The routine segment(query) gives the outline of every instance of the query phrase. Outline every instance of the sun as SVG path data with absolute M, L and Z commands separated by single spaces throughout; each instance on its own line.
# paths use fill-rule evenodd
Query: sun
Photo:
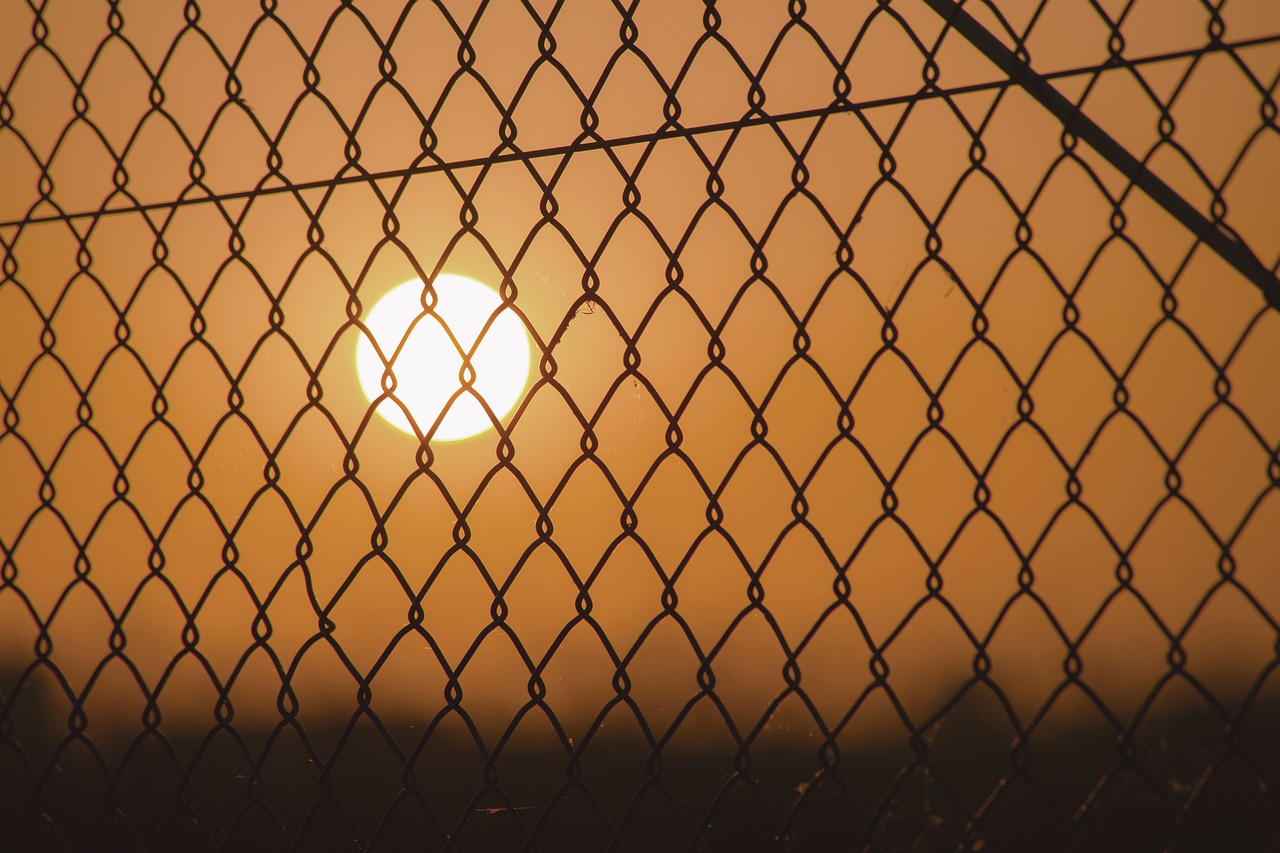
M 432 437 L 432 441 L 460 441 L 493 429 L 494 423 L 475 395 L 480 395 L 498 419 L 505 418 L 521 398 L 529 378 L 531 355 L 530 340 L 518 315 L 502 306 L 500 295 L 489 286 L 463 275 L 442 273 L 434 281 L 438 298 L 433 315 L 423 308 L 424 284 L 417 277 L 396 286 L 379 299 L 363 320 L 372 336 L 361 335 L 356 346 L 357 379 L 365 396 L 371 403 L 384 394 L 385 356 L 396 384 L 391 399 L 384 397 L 375 411 L 389 424 L 406 433 L 415 434 L 406 409 L 421 432 L 428 432 L 447 406 L 447 411 Z M 463 390 L 461 352 L 471 352 L 470 365 L 474 372 L 473 393 Z M 475 341 L 485 331 L 478 348 Z

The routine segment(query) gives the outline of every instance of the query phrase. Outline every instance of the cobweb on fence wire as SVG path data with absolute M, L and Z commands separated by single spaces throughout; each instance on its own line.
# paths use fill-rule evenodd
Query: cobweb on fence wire
M 1280 13 L 1264 0 L 661 2 L 87 2 L 8 0 L 0 11 L 0 846 L 15 849 L 830 849 L 943 849 L 1264 847 L 1280 834 L 1280 679 L 1280 315 L 1265 301 L 1280 259 Z M 443 272 L 492 285 L 532 341 L 533 371 L 517 408 L 471 441 L 436 442 L 429 417 L 407 436 L 381 419 L 356 382 L 355 350 L 373 304 L 396 284 L 419 278 L 428 316 Z

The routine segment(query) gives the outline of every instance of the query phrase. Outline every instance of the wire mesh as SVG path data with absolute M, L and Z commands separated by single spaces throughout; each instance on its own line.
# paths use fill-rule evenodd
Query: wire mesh
M 1280 16 L 1269 2 L 1179 0 L 661 2 L 649 0 L 166 3 L 7 0 L 0 24 L 0 848 L 18 850 L 1277 849 L 1280 682 L 1280 319 L 1263 298 L 1280 262 Z M 442 272 L 488 281 L 531 339 L 534 369 L 519 405 L 469 442 L 434 441 L 440 418 L 413 416 L 412 437 L 393 429 L 357 386 L 353 354 L 372 306 L 393 284 L 419 278 L 428 319 Z M 1068 123 L 1045 107 L 1044 87 L 1076 111 Z

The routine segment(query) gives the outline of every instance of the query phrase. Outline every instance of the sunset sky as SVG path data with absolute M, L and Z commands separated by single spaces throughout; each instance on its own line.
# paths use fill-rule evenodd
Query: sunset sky
M 1060 123 L 921 3 L 814 0 L 793 20 L 782 2 L 642 3 L 536 2 L 501 13 L 473 2 L 324 4 L 298 0 L 204 3 L 196 20 L 134 0 L 88 15 L 74 2 L 0 4 L 0 672 L 48 682 L 62 707 L 81 694 L 92 725 L 136 724 L 150 690 L 169 721 L 204 727 L 223 688 L 241 720 L 271 723 L 284 678 L 309 721 L 351 715 L 360 678 L 371 678 L 373 709 L 394 719 L 429 719 L 446 705 L 446 682 L 458 668 L 465 712 L 496 733 L 530 700 L 530 670 L 542 667 L 548 706 L 570 733 L 581 733 L 612 699 L 620 660 L 646 723 L 662 733 L 701 691 L 697 669 L 709 659 L 717 696 L 743 731 L 774 717 L 802 737 L 818 725 L 856 732 L 929 719 L 972 676 L 979 646 L 1019 721 L 1096 714 L 1076 685 L 1051 702 L 1077 643 L 1081 680 L 1122 719 L 1158 687 L 1175 637 L 1190 673 L 1231 704 L 1275 661 L 1280 601 L 1280 320 L 1255 287 L 1083 143 L 1065 153 Z M 1223 46 L 1206 48 L 1214 21 L 1199 0 L 1065 1 L 965 5 L 1011 48 L 1021 41 L 1036 71 L 1206 217 L 1219 219 L 1273 272 L 1280 261 L 1280 132 L 1276 124 L 1280 16 L 1271 0 L 1229 0 L 1220 11 Z M 448 271 L 498 288 L 533 342 L 533 371 L 525 397 L 501 429 L 455 444 L 407 435 L 375 416 L 355 377 L 362 317 L 395 284 Z M 799 666 L 801 691 L 775 710 L 789 656 Z M 702 701 L 688 730 L 724 729 Z M 888 664 L 887 690 L 872 673 L 878 655 Z

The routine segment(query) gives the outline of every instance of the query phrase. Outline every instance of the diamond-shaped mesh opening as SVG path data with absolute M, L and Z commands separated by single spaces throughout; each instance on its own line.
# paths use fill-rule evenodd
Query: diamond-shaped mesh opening
M 1280 12 L 1247 0 L 925 0 L 389 2 L 178 2 L 15 0 L 0 8 L 0 848 L 18 850 L 1264 849 L 1280 835 L 1280 675 L 1280 284 Z M 418 301 L 401 324 L 436 330 L 451 367 L 422 366 L 372 324 L 380 298 L 408 280 Z M 512 327 L 531 363 L 510 411 L 483 391 L 485 343 Z M 456 275 L 487 284 L 490 301 L 466 335 L 446 309 Z M 408 387 L 423 375 L 443 385 L 444 408 L 415 408 Z M 474 437 L 444 441 L 461 409 L 479 413 Z

